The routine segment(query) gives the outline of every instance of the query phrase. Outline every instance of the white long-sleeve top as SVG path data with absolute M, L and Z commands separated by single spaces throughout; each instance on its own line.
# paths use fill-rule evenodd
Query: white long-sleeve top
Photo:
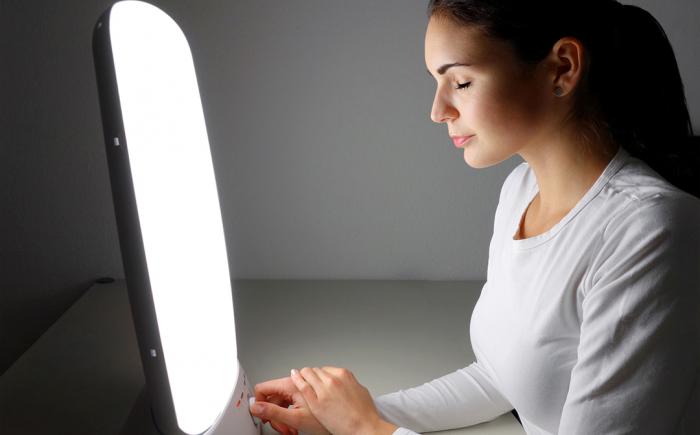
M 593 186 L 561 221 L 543 234 L 515 241 L 523 212 L 539 190 L 533 172 L 525 161 L 511 172 L 502 186 L 489 251 L 487 278 L 470 321 L 470 338 L 476 361 L 470 365 L 419 386 L 374 398 L 381 417 L 401 427 L 393 435 L 404 435 L 469 426 L 492 419 L 515 408 L 527 434 L 700 434 L 700 200 L 674 187 L 642 161 L 620 148 Z

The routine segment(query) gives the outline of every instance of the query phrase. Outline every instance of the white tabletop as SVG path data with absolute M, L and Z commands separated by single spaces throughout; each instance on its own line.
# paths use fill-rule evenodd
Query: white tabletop
M 338 281 L 240 280 L 235 283 L 234 299 L 240 360 L 252 382 L 288 376 L 291 368 L 334 366 L 349 368 L 373 396 L 416 386 L 468 365 L 474 360 L 469 338 L 469 319 L 484 282 L 476 281 L 449 282 L 443 281 Z M 470 427 L 440 432 L 446 434 L 464 434 L 521 435 L 526 433 L 510 412 L 491 422 Z M 277 434 L 269 425 L 265 425 L 265 434 Z
M 474 358 L 469 342 L 468 328 L 470 316 L 483 282 L 237 280 L 234 284 L 239 359 L 252 383 L 289 375 L 289 369 L 329 365 L 349 368 L 374 396 L 415 386 L 468 365 Z M 124 281 L 93 285 L 0 379 L 0 420 L 6 433 L 58 434 L 119 434 L 139 426 L 139 433 L 156 433 L 144 423 L 133 423 L 148 417 L 136 407 L 144 382 Z M 521 435 L 525 432 L 509 412 L 493 421 L 472 427 L 440 432 L 446 434 L 484 434 Z M 277 434 L 266 423 L 263 434 Z

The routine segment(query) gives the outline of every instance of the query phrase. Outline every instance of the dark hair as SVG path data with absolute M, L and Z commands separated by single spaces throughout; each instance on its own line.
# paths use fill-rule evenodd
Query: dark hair
M 429 0 L 428 16 L 449 19 L 458 24 L 475 26 L 487 37 L 508 42 L 525 67 L 533 67 L 547 56 L 556 42 L 563 37 L 574 37 L 584 45 L 584 61 L 582 77 L 573 94 L 573 106 L 568 118 L 579 125 L 578 133 L 584 145 L 591 146 L 597 143 L 616 143 L 625 148 L 631 155 L 640 159 L 678 188 L 700 197 L 698 174 L 700 142 L 694 136 L 684 93 L 684 88 L 672 47 L 662 27 L 650 13 L 636 6 L 621 4 L 615 0 L 571 0 L 564 2 L 553 0 Z M 561 10 L 569 12 L 562 17 Z

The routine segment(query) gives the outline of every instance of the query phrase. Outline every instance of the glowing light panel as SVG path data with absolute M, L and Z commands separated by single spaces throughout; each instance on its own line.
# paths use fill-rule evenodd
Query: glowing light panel
M 210 149 L 193 62 L 188 42 L 178 25 L 160 9 L 141 1 L 124 1 L 115 4 L 111 9 L 109 29 L 125 135 L 148 271 L 162 347 L 178 426 L 186 433 L 201 433 L 211 426 L 226 405 L 238 377 L 237 351 L 231 287 L 223 227 Z

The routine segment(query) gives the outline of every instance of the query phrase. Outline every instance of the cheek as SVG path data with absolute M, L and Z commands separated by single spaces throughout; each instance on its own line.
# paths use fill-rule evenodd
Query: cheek
M 484 97 L 482 106 L 479 110 L 479 116 L 485 125 L 493 129 L 495 134 L 521 137 L 531 131 L 535 131 L 540 122 L 542 105 L 537 100 L 531 88 L 520 86 L 521 87 L 510 86 L 495 89 Z

